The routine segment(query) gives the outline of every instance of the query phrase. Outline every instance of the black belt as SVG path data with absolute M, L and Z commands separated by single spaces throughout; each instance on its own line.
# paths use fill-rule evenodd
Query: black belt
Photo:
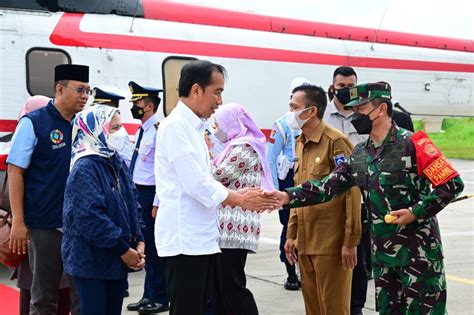
M 156 186 L 154 185 L 143 185 L 135 184 L 136 188 L 139 189 L 151 190 L 151 189 L 155 190 L 156 188 Z

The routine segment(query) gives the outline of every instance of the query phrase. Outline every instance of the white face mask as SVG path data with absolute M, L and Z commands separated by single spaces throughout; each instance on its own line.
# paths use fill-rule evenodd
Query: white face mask
M 222 143 L 225 143 L 227 139 L 227 135 L 226 132 L 219 127 L 217 127 L 214 131 L 213 133 L 216 138 Z
M 119 130 L 114 133 L 109 133 L 109 134 L 107 138 L 107 146 L 110 150 L 115 151 L 117 152 L 122 150 L 124 145 L 125 140 L 128 135 L 125 129 L 126 128 L 121 127 Z
M 299 117 L 301 113 L 310 108 L 307 108 L 302 110 L 293 112 L 289 111 L 285 114 L 285 120 L 288 125 L 292 130 L 296 131 L 300 130 L 303 126 L 310 118 L 304 120 Z

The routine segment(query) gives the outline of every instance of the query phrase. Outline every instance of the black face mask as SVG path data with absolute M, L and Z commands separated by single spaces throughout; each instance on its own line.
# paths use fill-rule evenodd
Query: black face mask
M 378 108 L 379 107 L 375 107 L 374 109 L 367 114 L 353 113 L 351 122 L 358 134 L 362 135 L 366 135 L 371 133 L 373 125 L 373 121 L 375 121 L 378 117 L 373 120 L 371 120 L 369 116 L 374 110 Z
M 140 107 L 135 104 L 134 104 L 131 109 L 131 111 L 133 118 L 137 119 L 141 119 L 144 115 L 145 114 L 144 110 L 145 109 Z
M 338 89 L 334 89 L 334 94 L 340 102 L 344 105 L 345 105 L 350 102 L 351 98 L 350 97 L 350 89 L 349 87 L 345 87 L 345 88 Z

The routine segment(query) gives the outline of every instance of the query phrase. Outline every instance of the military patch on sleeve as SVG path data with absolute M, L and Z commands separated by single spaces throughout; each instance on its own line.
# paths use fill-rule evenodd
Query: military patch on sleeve
M 450 163 L 436 147 L 425 133 L 421 131 L 419 131 L 412 135 L 411 139 L 416 149 L 416 155 L 418 174 L 425 177 L 436 187 L 445 183 L 451 179 L 459 175 L 458 173 Z
M 435 187 L 446 182 L 446 181 L 457 175 L 457 172 L 452 166 L 449 162 L 444 156 L 440 156 L 428 165 L 423 171 L 425 175 L 432 183 Z
M 345 156 L 343 155 L 345 154 L 340 154 L 333 156 L 333 160 L 334 160 L 336 166 L 338 166 L 340 164 L 345 162 L 346 160 Z

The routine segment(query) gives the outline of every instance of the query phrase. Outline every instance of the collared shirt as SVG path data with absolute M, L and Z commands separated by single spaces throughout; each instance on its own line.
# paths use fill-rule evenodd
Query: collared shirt
M 268 146 L 268 155 L 269 165 L 271 170 L 273 183 L 275 189 L 279 189 L 279 185 L 277 171 L 277 157 L 281 154 L 287 156 L 290 162 L 294 162 L 295 158 L 295 154 L 294 150 L 295 146 L 295 137 L 300 135 L 301 131 L 294 131 L 290 129 L 285 120 L 284 116 L 274 121 L 272 129 Z
M 361 203 L 361 195 L 359 189 L 354 189 L 326 203 L 299 208 L 291 209 L 287 233 L 287 238 L 294 239 L 299 253 L 305 255 L 339 255 L 342 246 L 355 247 L 359 242 L 361 231 L 360 211 Z M 353 147 L 345 135 L 334 128 L 330 127 L 322 121 L 310 137 L 306 138 L 304 133 L 297 139 L 296 152 L 298 159 L 295 165 L 295 185 L 299 185 L 310 179 L 320 180 L 329 174 L 340 164 L 344 163 L 349 158 Z
M 220 252 L 218 243 L 219 235 L 217 220 L 217 208 L 228 196 L 228 190 L 212 177 L 209 155 L 204 137 L 205 123 L 183 103 L 179 101 L 172 113 L 161 123 L 157 133 L 155 157 L 156 190 L 160 201 L 160 206 L 155 225 L 155 240 L 158 253 L 163 257 L 181 255 L 206 255 Z
M 139 148 L 138 149 L 138 155 L 134 169 L 133 176 L 133 180 L 135 184 L 140 185 L 152 186 L 155 185 L 154 165 L 155 159 L 155 148 L 157 128 L 158 116 L 155 114 L 145 121 L 141 127 L 143 129 L 143 133 Z M 137 141 L 140 132 L 140 128 L 135 135 L 135 141 Z
M 154 172 L 155 156 L 155 148 L 157 128 L 158 119 L 158 115 L 155 114 L 145 121 L 141 127 L 143 129 L 143 133 L 139 148 L 138 149 L 138 154 L 132 176 L 133 177 L 133 181 L 136 185 L 153 186 L 155 185 L 155 176 Z M 125 161 L 128 167 L 129 166 L 134 152 L 136 149 L 134 143 L 131 143 L 127 137 L 123 148 L 119 154 Z M 156 195 L 153 202 L 154 207 L 159 205 L 159 200 Z M 139 128 L 135 135 L 135 143 L 138 139 L 140 130 Z
M 32 155 L 38 141 L 37 137 L 35 136 L 33 124 L 31 120 L 27 117 L 23 117 L 19 122 L 17 126 L 11 142 L 12 142 L 9 154 L 7 159 L 7 163 L 20 167 L 26 170 L 30 164 Z
M 325 112 L 323 119 L 328 125 L 337 129 L 348 136 L 349 140 L 354 146 L 363 141 L 367 140 L 368 136 L 364 135 L 359 135 L 355 129 L 351 122 L 352 114 L 346 117 L 339 112 L 333 100 L 328 105 Z

